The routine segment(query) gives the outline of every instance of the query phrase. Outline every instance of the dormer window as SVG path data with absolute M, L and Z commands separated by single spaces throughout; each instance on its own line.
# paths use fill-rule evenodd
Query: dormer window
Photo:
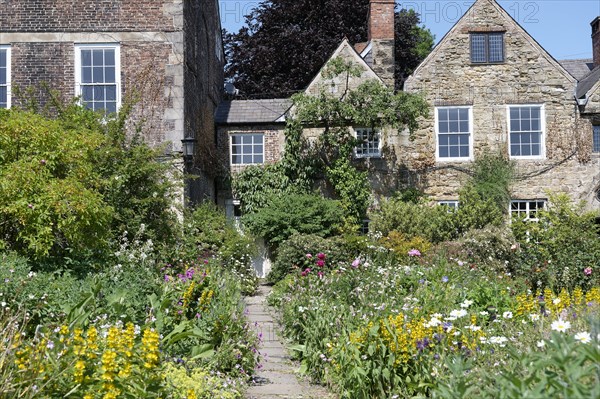
M 471 62 L 476 64 L 504 63 L 504 44 L 503 40 L 504 34 L 503 32 L 473 32 L 470 34 L 471 46 Z

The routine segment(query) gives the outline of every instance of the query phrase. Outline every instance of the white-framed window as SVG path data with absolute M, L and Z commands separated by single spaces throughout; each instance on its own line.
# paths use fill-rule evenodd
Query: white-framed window
M 0 45 L 0 108 L 10 108 L 11 104 L 11 47 L 7 45 Z
M 435 120 L 435 125 L 437 141 L 436 150 L 436 159 L 440 161 L 459 161 L 472 160 L 473 147 L 472 132 L 472 106 L 458 106 L 456 107 L 436 107 Z
M 264 134 L 260 133 L 234 133 L 230 135 L 230 144 L 231 164 L 235 165 L 260 164 L 264 163 Z
M 480 32 L 470 34 L 471 48 L 471 62 L 477 64 L 502 63 L 504 62 L 504 44 L 503 40 L 504 34 L 503 32 Z
M 454 211 L 458 209 L 459 205 L 459 201 L 457 200 L 441 200 L 437 202 L 439 206 L 444 206 L 448 208 L 448 211 Z
M 592 152 L 595 153 L 600 153 L 600 125 L 594 125 L 593 128 L 593 135 L 592 140 L 593 138 L 592 145 L 593 143 Z
M 103 110 L 107 113 L 111 113 L 115 112 L 119 109 L 121 100 L 120 57 L 120 46 L 117 44 L 75 44 L 75 67 L 76 95 L 80 96 L 82 104 L 93 110 Z
M 510 213 L 511 219 L 525 220 L 529 221 L 533 221 L 537 220 L 537 211 L 545 208 L 546 200 L 540 199 L 536 199 L 534 200 L 511 200 L 510 205 Z
M 509 140 L 509 153 L 511 158 L 528 159 L 539 159 L 544 158 L 544 134 L 545 128 L 544 105 L 508 105 L 508 112 Z
M 357 141 L 357 145 L 355 149 L 355 156 L 358 158 L 381 157 L 381 133 L 379 129 L 365 128 L 359 127 L 355 127 L 354 130 L 356 137 Z

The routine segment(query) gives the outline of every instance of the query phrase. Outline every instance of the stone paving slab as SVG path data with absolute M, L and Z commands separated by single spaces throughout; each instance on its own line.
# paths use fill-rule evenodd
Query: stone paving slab
M 251 385 L 247 391 L 246 399 L 334 399 L 335 397 L 324 388 L 308 384 L 307 382 L 298 380 L 295 371 L 299 366 L 292 362 L 290 355 L 284 346 L 278 332 L 280 327 L 274 319 L 266 302 L 266 297 L 270 291 L 271 287 L 261 283 L 257 295 L 245 298 L 246 308 L 246 315 L 252 329 L 258 333 L 261 338 L 261 346 L 259 350 L 262 356 L 262 368 L 255 373 L 255 385 Z

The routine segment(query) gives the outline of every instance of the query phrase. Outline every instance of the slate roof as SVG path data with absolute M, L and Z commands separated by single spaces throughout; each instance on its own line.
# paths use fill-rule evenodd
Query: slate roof
M 600 66 L 598 66 L 586 76 L 580 80 L 577 86 L 576 93 L 576 98 L 583 98 L 589 91 L 600 79 Z
M 256 100 L 240 100 L 224 101 L 218 106 L 215 116 L 216 124 L 264 123 L 283 122 L 282 116 L 291 108 L 293 102 L 289 99 L 258 99 Z
M 593 59 L 569 59 L 567 60 L 559 60 L 558 62 L 574 77 L 579 81 L 580 80 L 590 73 L 593 68 Z

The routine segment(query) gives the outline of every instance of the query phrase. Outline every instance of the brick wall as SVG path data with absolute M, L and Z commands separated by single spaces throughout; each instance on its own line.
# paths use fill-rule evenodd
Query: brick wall
M 591 23 L 592 29 L 592 37 L 593 57 L 594 67 L 600 66 L 600 17 L 596 17 Z
M 0 31 L 7 32 L 80 32 L 91 31 L 95 32 L 112 31 L 174 31 L 174 18 L 170 14 L 170 7 L 180 6 L 181 0 L 0 0 Z
M 27 96 L 32 95 L 43 107 L 48 99 L 48 93 L 44 86 L 56 90 L 60 93 L 63 100 L 67 100 L 73 97 L 75 92 L 74 65 L 74 48 L 73 43 L 12 43 L 12 85 L 14 91 L 19 90 Z M 22 104 L 25 97 L 13 96 L 14 105 Z

